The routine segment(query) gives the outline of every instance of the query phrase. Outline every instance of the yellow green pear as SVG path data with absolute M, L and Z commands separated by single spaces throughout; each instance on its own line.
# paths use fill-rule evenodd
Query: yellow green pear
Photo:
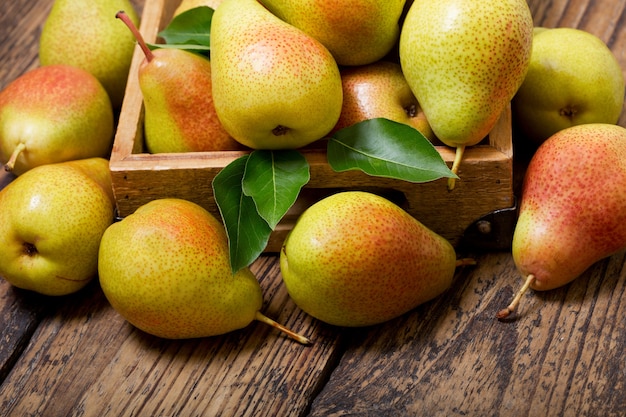
M 395 62 L 381 60 L 373 63 L 354 67 L 343 67 L 341 72 L 343 91 L 343 101 L 342 110 L 338 121 L 333 130 L 334 131 L 353 125 L 364 120 L 381 117 L 411 126 L 416 129 L 431 141 L 436 140 L 432 130 L 418 102 L 405 79 L 399 64 Z
M 96 276 L 99 245 L 103 234 L 114 218 L 114 201 L 108 160 L 101 158 L 88 158 L 36 167 L 21 175 L 0 191 L 0 271 L 0 275 L 14 286 L 47 295 L 58 296 L 77 292 Z
M 93 74 L 101 83 L 109 94 L 113 106 L 116 110 L 121 107 L 135 44 L 133 36 L 122 23 L 114 17 L 119 10 L 125 10 L 136 25 L 140 21 L 132 3 L 128 0 L 93 0 L 89 1 L 73 0 L 55 0 L 51 10 L 43 25 L 39 45 L 39 58 L 41 65 L 64 64 L 76 66 Z
M 430 230 L 394 203 L 373 193 L 358 191 L 345 191 L 324 198 L 304 211 L 287 237 L 280 252 L 280 267 L 283 280 L 290 296 L 303 311 L 320 320 L 333 325 L 353 327 L 373 325 L 390 320 L 441 294 L 451 285 L 457 264 L 455 250 L 447 240 Z
M 144 142 L 149 153 L 201 152 L 244 149 L 242 145 L 235 141 L 222 126 L 216 113 L 212 97 L 211 64 L 207 58 L 185 50 L 174 48 L 167 48 L 152 50 L 148 47 L 141 34 L 125 12 L 121 11 L 115 15 L 127 25 L 136 38 L 145 56 L 139 67 L 137 75 L 144 102 Z
M 290 149 L 299 148 L 324 137 L 332 130 L 340 115 L 342 103 L 342 86 L 338 66 L 330 52 L 320 42 L 293 26 L 286 23 L 275 16 L 256 0 L 223 0 L 213 15 L 211 29 L 211 56 L 213 99 L 218 116 L 224 127 L 235 140 L 253 149 Z
M 522 295 L 528 288 L 544 291 L 560 287 L 574 280 L 596 262 L 626 248 L 626 128 L 612 124 L 584 124 L 566 128 L 553 135 L 540 145 L 530 162 L 524 179 L 520 201 L 520 212 L 513 236 L 512 247 L 513 261 L 526 281 L 510 306 L 498 313 L 498 317 L 504 318 L 516 309 Z
M 112 307 L 131 324 L 145 332 L 162 338 L 175 339 L 197 338 L 218 335 L 247 327 L 254 319 L 279 326 L 259 312 L 263 302 L 261 286 L 247 267 L 233 274 L 230 267 L 227 237 L 223 225 L 205 209 L 195 203 L 180 199 L 157 199 L 143 205 L 132 214 L 109 227 L 103 235 L 98 258 L 98 270 L 101 287 Z M 303 343 L 309 343 L 308 339 L 287 333 Z
M 5 169 L 19 175 L 34 167 L 57 162 L 94 157 L 107 157 L 112 145 L 114 130 L 114 116 L 110 100 L 104 88 L 94 76 L 79 68 L 66 65 L 51 65 L 33 69 L 21 75 L 0 92 L 0 161 L 5 165 Z
M 405 0 L 345 0 L 341 1 L 329 0 L 261 0 L 260 2 L 279 18 L 300 29 L 321 42 L 333 55 L 338 64 L 354 66 L 369 64 L 379 60 L 389 53 L 396 44 L 400 31 L 399 21 L 405 5 Z
M 174 12 L 174 17 L 175 17 L 189 10 L 199 7 L 204 6 L 212 8 L 214 11 L 218 7 L 222 0 L 182 0 Z
M 613 53 L 603 41 L 592 33 L 580 29 L 564 28 L 535 28 L 531 60 L 527 75 L 512 101 L 512 108 L 516 123 L 528 139 L 538 144 L 562 129 L 576 125 L 592 123 L 603 123 L 616 124 L 621 114 L 624 101 L 625 84 L 621 66 Z
M 533 22 L 526 0 L 414 0 L 408 11 L 402 27 L 399 43 L 399 56 L 404 74 L 438 139 L 449 146 L 457 148 L 457 156 L 452 171 L 457 172 L 465 147 L 477 144 L 487 136 L 523 81 L 529 66 L 532 46 Z M 450 186 L 455 186 L 452 179 Z

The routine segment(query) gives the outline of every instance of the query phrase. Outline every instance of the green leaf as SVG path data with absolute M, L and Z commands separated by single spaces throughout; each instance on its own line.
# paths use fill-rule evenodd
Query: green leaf
M 164 39 L 165 44 L 183 49 L 206 50 L 210 49 L 210 31 L 212 18 L 214 10 L 207 6 L 201 6 L 193 8 L 182 13 L 173 18 L 166 28 L 159 32 L 159 36 Z
M 244 155 L 225 166 L 214 178 L 212 184 L 214 197 L 222 217 L 228 238 L 231 269 L 235 273 L 255 261 L 265 248 L 272 230 L 267 223 L 258 213 L 252 198 L 244 194 L 242 188 L 242 182 L 249 155 Z
M 444 177 L 453 178 L 458 178 L 448 167 L 435 147 L 416 129 L 408 125 L 381 118 L 376 118 L 363 121 L 338 131 L 329 139 L 327 147 L 327 158 L 332 169 L 338 172 L 355 169 L 359 169 L 370 175 L 405 180 L 411 182 L 427 182 Z
M 266 220 L 273 230 L 281 219 L 296 200 L 302 187 L 309 181 L 310 177 L 309 165 L 306 159 L 300 152 L 293 150 L 255 150 L 250 155 L 247 161 L 242 185 L 244 194 L 251 197 L 254 201 L 259 215 Z

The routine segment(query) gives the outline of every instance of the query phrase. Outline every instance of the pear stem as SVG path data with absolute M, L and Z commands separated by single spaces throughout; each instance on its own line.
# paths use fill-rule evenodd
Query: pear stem
M 463 258 L 456 260 L 456 267 L 467 266 L 472 266 L 477 264 L 476 260 L 472 258 Z
M 145 55 L 147 61 L 150 62 L 154 57 L 152 52 L 147 45 L 142 35 L 132 21 L 124 11 L 118 11 L 115 16 L 117 18 L 123 21 L 133 34 Z
M 279 330 L 287 335 L 293 339 L 304 345 L 311 345 L 312 341 L 304 336 L 298 334 L 261 313 L 261 312 L 257 311 L 255 315 L 255 320 L 262 322 L 271 326 Z
M 519 290 L 514 298 L 508 306 L 497 313 L 496 316 L 498 319 L 502 319 L 506 318 L 516 310 L 519 304 L 522 297 L 526 292 L 534 281 L 536 277 L 532 274 L 529 274 L 526 278 L 523 286 Z
M 22 142 L 17 145 L 8 161 L 7 162 L 4 166 L 5 171 L 9 172 L 13 170 L 15 165 L 15 163 L 19 155 L 22 151 L 26 149 L 26 145 Z
M 451 166 L 451 171 L 456 175 L 458 172 L 459 167 L 463 157 L 465 149 L 465 145 L 461 145 L 456 147 L 455 159 L 454 159 L 452 167 Z M 453 190 L 455 187 L 456 178 L 449 178 L 447 185 L 449 191 Z

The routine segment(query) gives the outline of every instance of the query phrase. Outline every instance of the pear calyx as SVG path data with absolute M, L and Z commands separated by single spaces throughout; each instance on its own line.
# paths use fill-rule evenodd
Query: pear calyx
M 306 337 L 295 332 L 291 330 L 285 326 L 277 322 L 261 313 L 262 312 L 257 311 L 255 315 L 255 320 L 262 322 L 275 328 L 279 330 L 284 333 L 291 338 L 304 345 L 311 345 L 312 341 Z
M 134 24 L 127 14 L 122 10 L 116 13 L 115 17 L 123 21 L 130 30 L 136 39 L 138 44 L 144 53 L 145 57 L 148 62 L 152 60 L 154 56 L 152 52 L 147 45 L 142 35 L 138 29 Z
M 526 292 L 530 286 L 535 281 L 535 277 L 533 274 L 529 274 L 526 279 L 523 285 L 519 290 L 509 305 L 505 308 L 499 311 L 495 316 L 499 319 L 505 319 L 516 310 L 520 302 L 521 298 Z

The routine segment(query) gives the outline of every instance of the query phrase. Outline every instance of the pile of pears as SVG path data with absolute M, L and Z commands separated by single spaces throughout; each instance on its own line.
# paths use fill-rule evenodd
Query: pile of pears
M 248 267 L 232 271 L 224 224 L 199 205 L 181 199 L 158 199 L 146 204 L 125 218 L 114 222 L 114 201 L 107 159 L 128 76 L 137 76 L 143 94 L 145 146 L 150 153 L 264 149 L 301 149 L 339 129 L 369 118 L 385 117 L 413 126 L 429 138 L 456 149 L 453 171 L 459 173 L 465 148 L 481 143 L 522 87 L 532 63 L 534 24 L 525 0 L 389 0 L 362 0 L 358 13 L 350 3 L 303 0 L 183 0 L 174 15 L 207 6 L 214 9 L 210 31 L 211 49 L 209 58 L 180 48 L 150 48 L 137 28 L 139 19 L 128 0 L 82 2 L 56 0 L 41 33 L 40 67 L 21 76 L 0 93 L 0 160 L 17 178 L 0 192 L 0 244 L 9 249 L 0 253 L 0 274 L 15 286 L 50 295 L 63 295 L 78 291 L 97 276 L 105 297 L 128 322 L 148 334 L 175 339 L 213 336 L 241 329 L 256 320 L 269 324 L 304 345 L 312 341 L 263 315 L 263 295 L 259 282 Z M 304 210 L 279 253 L 281 276 L 293 303 L 314 318 L 336 326 L 357 327 L 376 325 L 398 317 L 443 294 L 453 283 L 456 270 L 475 261 L 458 257 L 453 245 L 387 198 L 365 191 L 338 191 Z M 626 129 L 612 123 L 619 112 L 611 112 L 610 123 L 586 123 L 559 130 L 538 146 L 526 173 L 512 249 L 513 258 L 525 281 L 510 305 L 497 314 L 502 319 L 514 312 L 527 289 L 548 290 L 570 283 L 593 263 L 626 247 Z M 137 74 L 128 74 L 132 53 L 138 44 L 145 57 Z M 614 85 L 617 94 L 620 113 L 624 79 Z

